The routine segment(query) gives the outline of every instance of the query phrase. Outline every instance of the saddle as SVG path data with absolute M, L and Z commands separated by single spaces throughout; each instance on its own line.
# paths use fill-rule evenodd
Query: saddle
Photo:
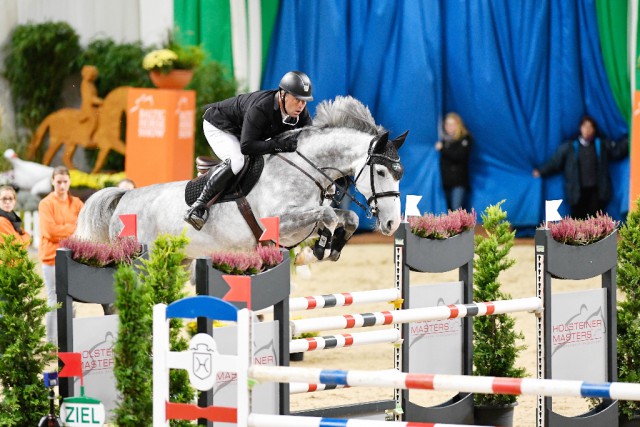
M 235 201 L 239 209 L 256 238 L 258 242 L 263 232 L 262 226 L 258 222 L 246 198 L 256 184 L 260 177 L 264 167 L 264 156 L 245 156 L 245 163 L 243 168 L 232 183 L 230 187 L 218 194 L 209 202 L 208 207 L 210 207 L 214 204 Z M 207 172 L 211 167 L 215 167 L 221 163 L 220 159 L 204 156 L 199 156 L 196 160 L 196 167 L 198 171 L 198 176 L 187 183 L 185 190 L 185 201 L 189 206 L 193 204 L 200 195 L 207 181 Z

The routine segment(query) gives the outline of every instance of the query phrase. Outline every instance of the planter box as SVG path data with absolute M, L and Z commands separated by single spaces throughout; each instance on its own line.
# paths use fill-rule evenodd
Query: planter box
M 284 253 L 283 262 L 276 266 L 266 271 L 253 275 L 248 276 L 251 280 L 251 309 L 255 311 L 269 307 L 279 303 L 289 298 L 290 290 L 290 260 L 288 252 Z M 214 296 L 223 299 L 230 289 L 229 285 L 225 281 L 223 277 L 228 274 L 213 268 L 210 257 L 209 259 L 202 258 L 197 260 L 196 269 L 196 274 L 197 290 L 198 294 Z M 231 302 L 239 308 L 246 308 L 246 303 Z
M 617 262 L 617 245 L 618 233 L 615 231 L 605 238 L 599 241 L 588 245 L 580 246 L 567 245 L 554 240 L 551 236 L 550 231 L 546 230 L 547 238 L 547 255 L 546 259 L 548 272 L 555 278 L 575 280 L 586 279 L 600 275 L 611 269 Z
M 442 240 L 432 239 L 420 237 L 412 233 L 409 225 L 407 223 L 406 242 L 406 263 L 412 270 L 416 271 L 431 272 L 435 273 L 446 272 L 456 269 L 473 259 L 474 255 L 474 230 L 468 230 L 458 235 Z

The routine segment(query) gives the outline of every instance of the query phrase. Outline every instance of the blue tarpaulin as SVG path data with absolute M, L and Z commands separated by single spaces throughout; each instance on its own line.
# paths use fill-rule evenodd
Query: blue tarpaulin
M 419 207 L 422 212 L 444 212 L 446 208 L 439 172 L 439 158 L 433 144 L 438 140 L 443 116 L 452 111 L 459 113 L 475 138 L 470 167 L 472 187 L 469 206 L 479 211 L 504 199 L 509 221 L 516 227 L 538 226 L 543 220 L 545 199 L 563 199 L 562 177 L 532 178 L 532 170 L 549 158 L 562 141 L 577 135 L 580 117 L 585 114 L 593 116 L 606 136 L 617 140 L 628 133 L 627 125 L 614 101 L 602 61 L 594 0 L 569 0 L 556 2 L 481 0 L 354 0 L 282 0 L 262 84 L 264 88 L 276 87 L 281 76 L 290 69 L 304 70 L 313 80 L 315 101 L 309 105 L 312 115 L 318 101 L 349 94 L 368 105 L 376 121 L 390 131 L 392 138 L 409 129 L 410 135 L 400 151 L 405 172 L 401 185 L 402 195 L 423 195 Z M 628 208 L 629 160 L 613 163 L 611 171 L 615 194 L 607 211 L 618 220 Z M 371 227 L 361 213 L 361 227 Z M 568 214 L 567 206 L 563 205 L 560 213 Z

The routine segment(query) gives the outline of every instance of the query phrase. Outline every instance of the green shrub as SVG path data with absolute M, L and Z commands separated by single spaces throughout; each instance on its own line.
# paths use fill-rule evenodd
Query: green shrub
M 145 49 L 139 42 L 119 44 L 115 43 L 112 39 L 105 38 L 95 40 L 91 42 L 83 53 L 80 60 L 82 65 L 93 65 L 97 67 L 99 71 L 99 76 L 96 82 L 96 86 L 100 97 L 104 97 L 114 89 L 120 86 L 145 87 L 152 87 L 147 71 L 140 66 L 141 59 L 145 54 Z
M 617 277 L 617 288 L 624 293 L 626 297 L 618 303 L 617 318 L 617 349 L 618 381 L 636 383 L 640 383 L 640 199 L 636 199 L 635 204 L 635 209 L 630 212 L 625 223 L 619 230 Z M 629 418 L 640 413 L 640 402 L 632 401 L 619 401 L 620 413 Z
M 155 241 L 148 260 L 143 260 L 142 272 L 140 279 L 152 293 L 152 299 L 154 304 L 162 303 L 169 304 L 185 297 L 184 286 L 189 279 L 188 274 L 183 265 L 186 255 L 185 249 L 188 243 L 188 239 L 184 232 L 179 236 L 164 234 L 159 235 Z M 191 402 L 194 397 L 194 391 L 190 384 L 187 370 L 174 370 L 170 370 L 169 388 L 171 401 L 185 403 Z M 183 321 L 179 319 L 170 319 L 170 351 L 182 352 L 188 350 L 188 342 L 181 334 L 184 328 Z M 186 426 L 190 425 L 188 421 L 172 420 L 171 426 Z
M 16 116 L 16 128 L 24 126 L 33 132 L 45 117 L 57 108 L 65 81 L 72 73 L 79 70 L 78 62 L 81 52 L 78 35 L 72 27 L 63 22 L 47 22 L 39 24 L 24 24 L 15 27 L 5 48 L 5 69 L 3 75 L 9 83 Z
M 115 421 L 118 426 L 127 427 L 152 426 L 152 384 L 150 380 L 153 375 L 151 358 L 152 344 L 152 310 L 151 291 L 145 283 L 140 281 L 133 267 L 122 264 L 114 274 L 116 295 L 115 305 L 119 318 L 119 331 L 114 351 L 115 359 L 114 374 L 121 399 L 115 411 Z
M 474 300 L 483 302 L 510 299 L 510 296 L 500 291 L 499 274 L 514 265 L 515 260 L 507 257 L 514 244 L 515 231 L 511 232 L 506 212 L 501 209 L 502 202 L 489 206 L 481 216 L 487 236 L 477 235 L 475 239 L 475 253 L 473 277 L 474 283 Z M 474 343 L 473 363 L 475 375 L 520 378 L 526 375 L 525 369 L 515 367 L 517 356 L 526 346 L 516 344 L 516 340 L 524 340 L 523 334 L 515 331 L 515 322 L 512 316 L 504 314 L 473 318 Z M 510 405 L 516 401 L 516 395 L 507 395 L 475 394 L 475 405 L 490 406 Z
M 14 236 L 6 235 L 0 239 L 0 385 L 3 389 L 0 398 L 0 426 L 36 426 L 41 417 L 48 412 L 48 404 L 47 393 L 40 375 L 44 372 L 46 365 L 55 360 L 55 345 L 44 342 L 45 334 L 44 317 L 50 310 L 45 299 L 38 297 L 44 286 L 42 279 L 35 270 L 35 265 L 22 245 L 16 242 Z

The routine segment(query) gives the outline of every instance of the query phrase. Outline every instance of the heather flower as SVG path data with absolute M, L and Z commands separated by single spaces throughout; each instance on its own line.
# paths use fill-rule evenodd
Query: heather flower
M 473 208 L 470 213 L 463 209 L 458 209 L 454 211 L 450 211 L 446 214 L 436 215 L 428 213 L 420 217 L 409 217 L 408 221 L 413 233 L 420 237 L 432 239 L 441 240 L 452 237 L 475 227 L 476 221 L 476 213 Z
M 129 237 L 123 238 L 118 238 L 112 242 L 108 243 L 98 242 L 77 238 L 72 236 L 60 242 L 60 246 L 71 250 L 73 259 L 78 262 L 95 267 L 104 267 L 119 264 L 132 264 L 135 258 L 139 256 L 141 252 L 141 246 L 136 238 Z
M 599 212 L 594 216 L 590 216 L 584 220 L 574 219 L 570 217 L 566 217 L 560 221 L 553 223 L 548 223 L 548 227 L 554 240 L 565 244 L 578 246 L 583 245 L 587 245 L 603 239 L 612 233 L 618 227 L 619 223 L 613 220 L 609 215 Z
M 228 274 L 237 275 L 252 275 L 276 266 L 283 261 L 283 256 L 278 247 L 259 247 L 255 250 L 240 252 L 221 252 L 223 251 L 211 253 L 212 266 L 218 270 Z
M 278 246 L 257 246 L 256 250 L 262 261 L 263 267 L 265 269 L 273 268 L 279 264 L 283 261 L 283 255 Z

